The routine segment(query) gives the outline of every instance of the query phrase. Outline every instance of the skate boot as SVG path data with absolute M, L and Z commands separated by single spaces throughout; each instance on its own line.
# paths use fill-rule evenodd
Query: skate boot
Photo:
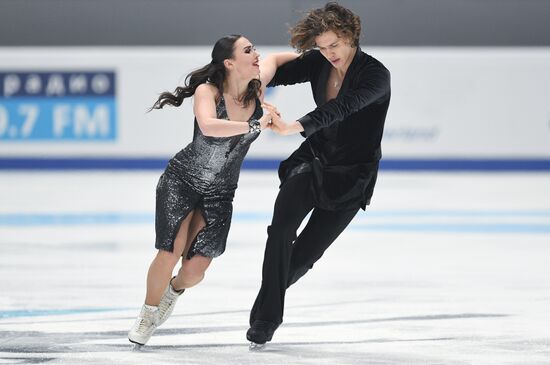
M 157 326 L 159 326 L 166 321 L 173 311 L 178 298 L 186 289 L 179 290 L 175 290 L 172 286 L 171 282 L 176 277 L 173 277 L 170 282 L 163 295 L 161 299 L 158 307 L 159 317 L 159 322 Z
M 279 325 L 272 322 L 265 321 L 261 320 L 255 320 L 249 329 L 246 334 L 247 339 L 251 342 L 250 346 L 250 350 L 259 350 L 264 347 L 266 342 L 271 341 L 272 338 L 275 331 Z
M 128 333 L 128 340 L 136 345 L 134 349 L 138 350 L 141 346 L 145 345 L 150 338 L 156 328 L 157 328 L 159 320 L 159 311 L 157 307 L 146 305 L 144 304 L 139 315 L 130 331 Z

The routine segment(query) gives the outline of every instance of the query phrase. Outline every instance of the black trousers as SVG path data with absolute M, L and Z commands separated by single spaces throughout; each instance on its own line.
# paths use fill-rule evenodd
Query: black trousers
M 332 211 L 315 208 L 313 196 L 310 187 L 311 173 L 302 173 L 290 178 L 282 185 L 275 203 L 272 222 L 268 229 L 268 237 L 265 250 L 262 273 L 262 284 L 250 314 L 250 325 L 255 319 L 268 321 L 278 324 L 282 322 L 286 289 L 306 273 L 347 226 L 360 208 L 342 211 Z M 306 225 L 297 238 L 296 233 L 302 222 L 311 210 L 312 213 Z

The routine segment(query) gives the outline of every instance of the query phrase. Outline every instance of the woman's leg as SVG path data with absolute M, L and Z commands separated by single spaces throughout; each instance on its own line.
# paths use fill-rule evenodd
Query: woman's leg
M 172 305 L 161 302 L 161 298 L 166 298 L 165 293 L 168 286 L 174 268 L 184 251 L 189 234 L 189 227 L 194 215 L 192 210 L 182 221 L 175 239 L 173 243 L 173 252 L 169 252 L 164 250 L 159 250 L 152 262 L 149 269 L 147 279 L 147 290 L 145 302 L 135 323 L 128 333 L 128 337 L 130 341 L 139 345 L 143 345 L 147 343 L 156 328 L 165 321 L 170 314 Z
M 209 266 L 213 258 L 196 255 L 189 259 L 185 259 L 176 277 L 172 282 L 173 288 L 177 290 L 186 289 L 190 288 L 196 285 L 202 281 L 205 275 L 206 270 Z
M 198 284 L 204 277 L 205 272 L 212 260 L 212 258 L 197 255 L 189 259 L 185 258 L 197 234 L 207 225 L 200 210 L 196 209 L 193 216 L 190 226 L 186 246 L 183 252 L 182 262 L 182 266 L 179 270 L 177 275 L 171 282 L 173 288 L 178 291 L 184 289 L 190 288 Z
M 160 249 L 150 265 L 147 277 L 147 290 L 145 304 L 153 306 L 158 306 L 161 298 L 170 280 L 174 268 L 181 257 L 186 247 L 188 240 L 191 222 L 194 216 L 194 211 L 191 211 L 181 223 L 179 230 L 174 241 L 173 252 L 170 252 Z
M 198 232 L 206 226 L 200 210 L 196 209 L 193 213 L 193 216 L 189 225 L 187 237 L 187 241 L 182 253 L 182 267 L 179 271 L 177 276 L 173 278 L 167 286 L 160 300 L 158 307 L 159 320 L 158 325 L 164 323 L 174 310 L 177 300 L 184 290 L 197 284 L 204 278 L 204 273 L 212 259 L 208 257 L 196 256 L 189 260 L 186 259 L 188 250 L 189 250 Z

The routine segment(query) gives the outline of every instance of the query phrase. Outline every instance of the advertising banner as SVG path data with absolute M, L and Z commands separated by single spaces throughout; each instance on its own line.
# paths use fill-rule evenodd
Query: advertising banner
M 86 159 L 107 160 L 132 161 L 157 161 L 161 164 L 190 142 L 193 136 L 193 99 L 185 100 L 181 107 L 149 111 L 159 94 L 184 83 L 186 75 L 209 62 L 211 47 L 149 48 L 99 48 L 0 48 L 0 167 L 27 163 L 32 164 L 36 159 L 53 161 Z M 546 167 L 550 158 L 550 48 L 458 48 L 362 47 L 364 51 L 379 59 L 390 70 L 392 78 L 392 97 L 383 140 L 383 161 L 516 161 L 528 163 L 539 161 Z M 265 99 L 276 105 L 286 120 L 296 120 L 315 108 L 309 84 L 269 88 Z M 266 131 L 252 146 L 246 160 L 273 167 L 299 145 L 303 139 L 299 135 L 284 137 Z M 290 51 L 288 47 L 259 47 L 261 56 L 280 51 Z

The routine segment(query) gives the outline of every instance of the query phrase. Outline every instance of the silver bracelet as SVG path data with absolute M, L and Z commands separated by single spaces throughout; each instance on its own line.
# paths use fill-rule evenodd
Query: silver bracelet
M 261 131 L 261 124 L 259 120 L 255 119 L 250 119 L 248 123 L 249 125 L 249 133 L 260 133 Z

